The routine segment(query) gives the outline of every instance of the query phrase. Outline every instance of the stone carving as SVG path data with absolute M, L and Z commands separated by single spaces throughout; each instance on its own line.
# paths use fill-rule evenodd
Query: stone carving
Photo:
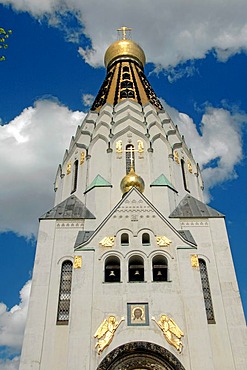
M 181 337 L 185 335 L 184 334 L 177 325 L 174 321 L 174 320 L 170 318 L 166 315 L 162 314 L 159 321 L 157 321 L 153 316 L 152 318 L 153 322 L 154 320 L 158 326 L 162 331 L 167 342 L 175 347 L 179 353 L 181 353 L 183 346 L 183 342 L 182 344 Z
M 115 240 L 114 236 L 107 236 L 109 237 L 105 237 L 98 243 L 105 247 L 112 247 L 114 244 L 114 240 Z
M 158 245 L 158 246 L 163 247 L 169 246 L 169 245 L 173 242 L 166 237 L 164 236 L 158 236 L 156 237 L 156 241 Z
M 102 361 L 96 370 L 120 370 L 134 369 L 131 367 L 131 363 L 137 364 L 140 360 L 143 366 L 135 366 L 134 368 L 158 370 L 164 369 L 167 370 L 185 370 L 184 366 L 181 363 L 172 353 L 165 348 L 153 343 L 146 342 L 142 341 L 140 342 L 135 342 L 127 343 L 118 347 L 109 353 Z
M 116 321 L 116 317 L 114 316 L 110 316 L 102 322 L 94 335 L 95 338 L 97 338 L 98 342 L 96 343 L 95 348 L 99 347 L 97 351 L 99 355 L 111 342 L 114 336 L 115 332 L 121 323 L 121 322 L 125 320 L 123 316 L 119 322 Z

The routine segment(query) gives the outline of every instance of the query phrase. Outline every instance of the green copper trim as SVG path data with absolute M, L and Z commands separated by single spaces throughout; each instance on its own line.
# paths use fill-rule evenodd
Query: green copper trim
M 157 186 L 166 186 L 170 188 L 174 191 L 177 192 L 177 191 L 171 183 L 166 177 L 164 174 L 161 174 L 159 177 L 150 184 L 150 187 Z
M 100 175 L 98 174 L 92 182 L 86 189 L 84 193 L 84 194 L 96 187 L 112 187 L 112 185 Z

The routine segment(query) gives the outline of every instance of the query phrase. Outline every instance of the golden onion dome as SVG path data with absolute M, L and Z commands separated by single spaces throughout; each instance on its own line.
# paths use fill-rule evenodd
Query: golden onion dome
M 105 54 L 105 58 L 104 59 L 106 68 L 114 61 L 117 59 L 125 57 L 129 57 L 135 59 L 143 68 L 146 60 L 144 52 L 140 46 L 136 43 L 133 41 L 129 39 L 122 39 L 115 42 L 109 46 Z
M 132 167 L 131 167 L 130 171 L 122 180 L 120 184 L 120 187 L 123 194 L 127 193 L 130 189 L 134 187 L 136 188 L 142 193 L 143 193 L 145 186 L 144 181 L 141 177 L 137 175 Z

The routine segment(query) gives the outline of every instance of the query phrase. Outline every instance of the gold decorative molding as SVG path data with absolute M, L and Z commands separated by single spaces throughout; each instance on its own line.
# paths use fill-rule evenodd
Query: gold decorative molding
M 81 152 L 80 159 L 80 165 L 82 165 L 84 163 L 85 159 L 85 152 Z
M 115 240 L 114 236 L 109 236 L 105 237 L 98 243 L 105 247 L 112 247 L 114 244 L 114 240 Z
M 120 158 L 123 151 L 122 144 L 122 140 L 118 140 L 116 143 L 116 152 L 119 156 L 118 157 Z
M 82 267 L 82 256 L 74 256 L 74 261 L 73 265 L 74 269 L 77 269 Z
M 194 268 L 199 268 L 199 264 L 198 255 L 196 254 L 192 254 L 191 257 L 191 266 Z
M 172 241 L 165 236 L 158 236 L 156 237 L 156 241 L 158 245 L 158 246 L 163 247 L 169 246 L 172 242 Z
M 178 151 L 174 151 L 174 159 L 179 165 L 180 163 Z
M 152 320 L 156 323 L 163 333 L 164 336 L 168 343 L 175 347 L 180 354 L 182 352 L 183 344 L 181 338 L 184 334 L 178 326 L 174 321 L 173 319 L 169 318 L 166 314 L 162 314 L 160 317 L 159 321 L 156 321 L 155 317 L 152 317 Z
M 68 176 L 71 172 L 71 169 L 72 165 L 70 161 L 67 165 L 67 174 Z
M 143 153 L 144 151 L 144 146 L 143 141 L 139 140 L 137 140 L 138 147 L 138 151 L 139 153 Z
M 188 170 L 191 174 L 192 172 L 192 165 L 190 161 L 188 159 L 187 163 L 188 167 Z
M 115 332 L 121 323 L 121 322 L 125 320 L 123 316 L 119 322 L 117 322 L 116 317 L 112 315 L 113 316 L 110 316 L 101 323 L 96 332 L 94 335 L 94 338 L 97 338 L 97 342 L 95 346 L 97 349 L 98 356 L 108 345 L 112 342 Z

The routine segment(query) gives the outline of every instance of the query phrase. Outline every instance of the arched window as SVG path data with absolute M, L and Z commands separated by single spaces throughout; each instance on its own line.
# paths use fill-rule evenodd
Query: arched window
M 167 281 L 168 279 L 168 262 L 166 258 L 166 257 L 158 255 L 153 258 L 152 263 L 153 277 L 153 281 Z
M 206 312 L 207 320 L 209 324 L 214 324 L 215 322 L 214 312 L 213 307 L 212 301 L 210 288 L 208 276 L 206 263 L 203 259 L 199 259 L 199 264 L 200 274 L 202 286 L 205 308 Z
M 185 162 L 182 158 L 181 160 L 181 163 L 182 175 L 184 187 L 185 190 L 189 192 L 187 181 L 185 170 Z
M 120 261 L 118 257 L 114 256 L 111 256 L 107 258 L 105 262 L 105 282 L 120 282 Z
M 78 169 L 79 163 L 77 159 L 74 163 L 73 172 L 72 185 L 72 189 L 71 193 L 75 192 L 77 188 L 78 171 Z
M 125 88 L 127 89 L 121 90 L 120 94 L 120 98 L 133 98 L 135 97 L 134 92 L 135 91 Z
M 147 233 L 143 233 L 142 236 L 142 245 L 145 246 L 149 246 L 150 244 L 150 235 Z
M 130 173 L 131 165 L 135 171 L 135 162 L 134 149 L 134 145 L 132 144 L 128 144 L 126 147 L 126 174 Z
M 121 89 L 127 88 L 132 89 L 133 89 L 133 83 L 131 81 L 125 80 L 126 81 L 122 81 L 121 84 Z
M 129 235 L 127 233 L 123 233 L 122 235 L 121 233 L 121 245 L 124 246 L 129 246 Z
M 123 72 L 129 72 L 129 67 L 128 66 L 124 66 L 123 68 Z
M 129 80 L 130 78 L 130 74 L 128 73 L 123 73 L 122 78 L 123 80 L 127 80 L 125 79 Z
M 64 324 L 64 325 L 68 324 L 69 319 L 70 303 L 71 294 L 72 272 L 72 262 L 68 260 L 67 260 L 62 263 L 61 271 L 60 284 L 59 297 L 58 306 L 57 323 L 58 324 Z
M 129 260 L 129 282 L 143 282 L 144 280 L 144 262 L 142 257 L 138 256 L 132 256 Z

